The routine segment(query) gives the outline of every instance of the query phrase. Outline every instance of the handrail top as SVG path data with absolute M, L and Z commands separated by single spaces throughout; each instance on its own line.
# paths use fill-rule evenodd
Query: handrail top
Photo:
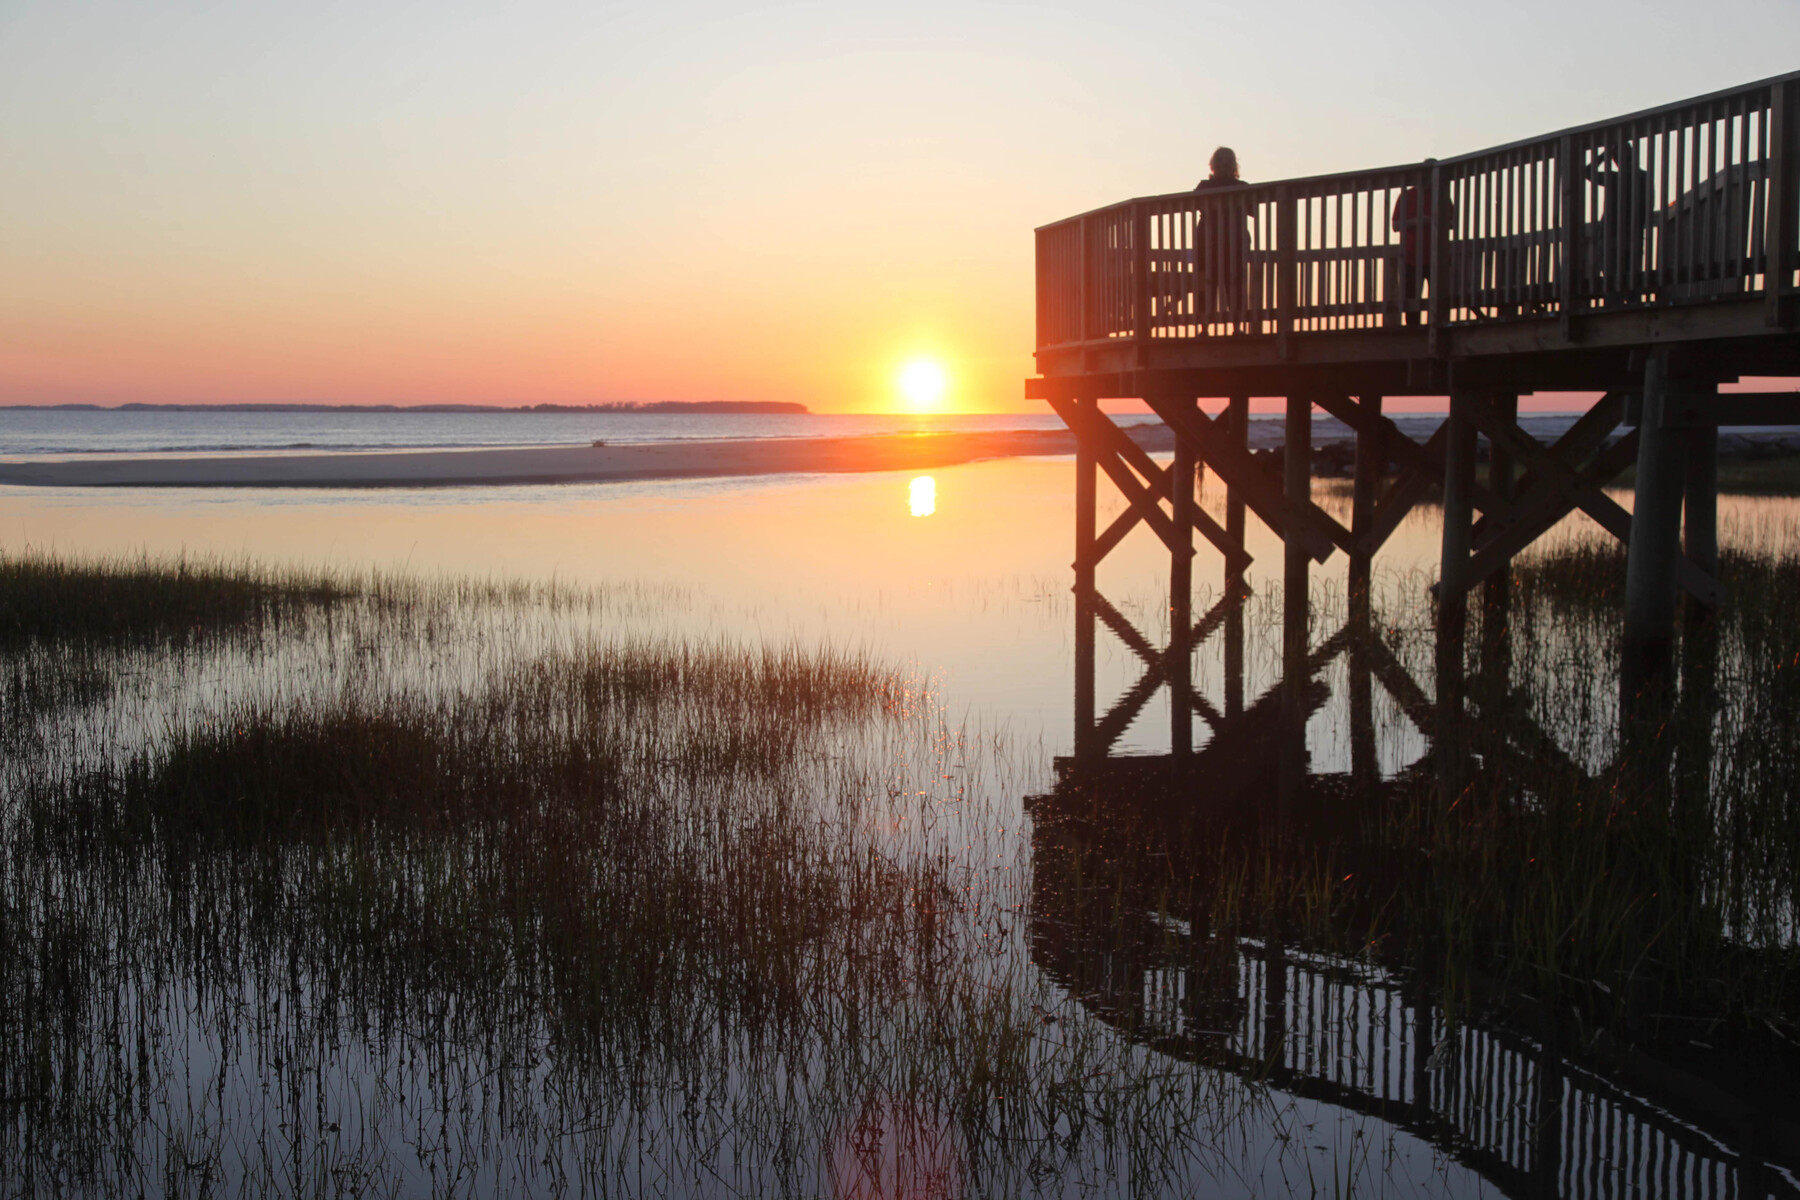
M 1794 71 L 1633 112 L 1529 137 L 1451 157 L 1423 160 L 1373 168 L 1367 168 L 1244 184 L 1238 189 L 1217 189 L 1217 194 L 1231 194 L 1241 191 L 1263 193 L 1282 187 L 1330 182 L 1336 180 L 1417 170 L 1427 165 L 1452 166 L 1513 150 L 1534 146 L 1611 127 L 1628 122 L 1649 119 L 1695 105 L 1712 102 L 1788 81 L 1800 80 L 1800 71 Z M 1140 196 L 1104 205 L 1036 227 L 1033 232 L 1042 232 L 1099 214 L 1140 204 L 1171 201 L 1196 195 L 1198 188 Z

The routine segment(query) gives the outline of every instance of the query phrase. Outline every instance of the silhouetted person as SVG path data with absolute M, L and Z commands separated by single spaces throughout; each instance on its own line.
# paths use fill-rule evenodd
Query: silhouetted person
M 1402 324 L 1411 324 L 1413 308 L 1421 299 L 1425 282 L 1429 279 L 1434 240 L 1433 227 L 1434 198 L 1428 185 L 1407 187 L 1396 200 L 1391 216 L 1391 228 L 1400 235 L 1400 252 L 1390 275 L 1391 295 L 1400 312 Z M 1457 216 L 1455 204 L 1446 197 L 1444 215 L 1447 226 L 1454 232 Z M 1426 159 L 1426 167 L 1437 160 Z M 1423 312 L 1418 317 L 1423 324 Z
M 1203 298 L 1201 319 L 1212 313 L 1238 314 L 1243 305 L 1249 252 L 1252 242 L 1250 227 L 1255 219 L 1247 212 L 1243 222 L 1227 221 L 1209 229 L 1197 214 L 1194 235 L 1195 255 L 1199 270 L 1198 288 Z M 1195 191 L 1244 187 L 1236 154 L 1230 147 L 1219 146 L 1209 158 L 1209 175 L 1197 184 Z
M 1646 234 L 1654 214 L 1650 172 L 1637 165 L 1634 144 L 1628 140 L 1595 148 L 1591 161 L 1584 165 L 1584 175 L 1605 193 L 1599 246 L 1590 248 L 1588 261 L 1596 266 L 1602 292 L 1618 295 L 1634 294 L 1644 289 Z
M 1209 175 L 1197 184 L 1196 190 L 1224 187 L 1244 186 L 1244 182 L 1240 177 L 1239 165 L 1235 151 L 1230 148 L 1221 146 L 1215 149 L 1209 160 Z

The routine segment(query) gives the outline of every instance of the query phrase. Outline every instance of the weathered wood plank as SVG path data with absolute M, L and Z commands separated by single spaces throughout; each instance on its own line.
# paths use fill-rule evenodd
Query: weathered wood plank
M 1578 161 L 1582 154 L 1572 135 L 1564 134 L 1559 140 L 1557 160 L 1559 220 L 1561 232 L 1559 261 L 1557 265 L 1558 303 L 1557 333 L 1560 341 L 1569 343 L 1576 342 L 1579 332 L 1575 319 L 1581 305 L 1580 284 L 1582 249 L 1580 239 L 1583 229 L 1581 165 Z

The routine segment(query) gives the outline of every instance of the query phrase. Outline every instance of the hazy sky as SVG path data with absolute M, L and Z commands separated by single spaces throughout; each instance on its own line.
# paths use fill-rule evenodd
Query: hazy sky
M 1247 178 L 1262 180 L 1455 154 L 1799 68 L 1800 6 L 1794 0 L 1693 3 L 845 4 L 339 3 L 0 3 L 0 403 L 134 400 L 536 403 L 632 399 L 797 399 L 821 410 L 894 407 L 897 369 L 918 354 L 945 362 L 958 408 L 1015 409 L 1032 362 L 1032 226 L 1115 200 L 1191 187 L 1215 143 L 1236 146 Z

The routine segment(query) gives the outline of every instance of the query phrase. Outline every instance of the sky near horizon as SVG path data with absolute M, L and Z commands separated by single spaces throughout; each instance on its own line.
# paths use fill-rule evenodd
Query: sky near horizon
M 578 403 L 623 400 L 797 400 L 819 411 L 898 409 L 908 362 L 942 363 L 949 409 L 1027 410 L 1020 383 L 1032 369 L 1032 227 L 1119 199 L 1192 187 L 1215 144 L 1234 145 L 1249 179 L 1264 180 L 1455 154 L 1780 73 L 1800 65 L 1800 3 L 1521 3 L 1497 5 L 1278 3 L 615 5 L 563 2 L 158 3 L 0 2 L 0 404 L 82 402 Z

